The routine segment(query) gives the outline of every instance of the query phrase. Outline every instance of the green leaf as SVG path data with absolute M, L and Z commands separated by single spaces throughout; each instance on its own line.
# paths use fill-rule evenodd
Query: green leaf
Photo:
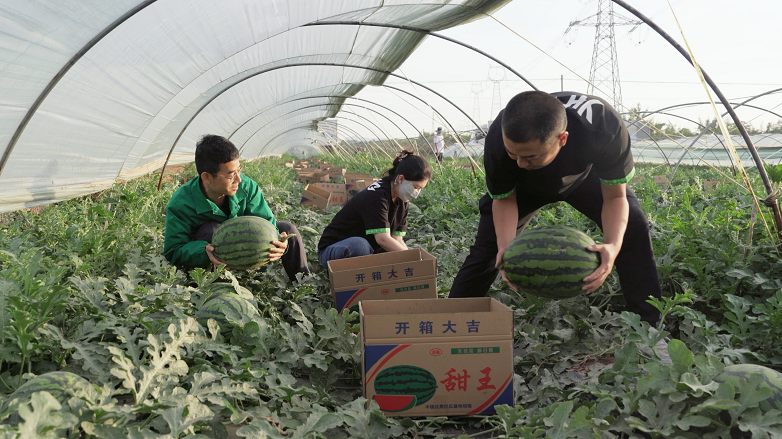
M 214 414 L 207 406 L 201 403 L 193 396 L 188 396 L 183 404 L 169 409 L 162 410 L 157 412 L 168 424 L 170 429 L 170 433 L 174 438 L 178 438 L 183 434 L 187 433 L 194 434 L 194 426 L 200 422 L 204 422 L 212 418 Z
M 731 383 L 727 382 L 722 382 L 724 383 L 720 383 L 716 391 L 715 396 L 717 398 L 731 400 L 735 400 L 735 388 Z
M 763 439 L 768 438 L 777 439 L 782 438 L 782 413 L 778 410 L 770 410 L 764 414 L 759 409 L 753 408 L 743 413 L 739 419 L 738 424 L 740 430 L 751 433 L 753 439 Z
M 125 352 L 114 346 L 108 348 L 113 355 L 112 360 L 119 366 L 111 369 L 113 375 L 123 380 L 123 386 L 135 393 L 136 403 L 142 403 L 155 388 L 179 383 L 177 377 L 187 375 L 188 371 L 187 363 L 181 359 L 181 350 L 186 346 L 194 343 L 200 327 L 194 318 L 190 317 L 184 320 L 178 320 L 168 326 L 168 341 L 160 336 L 149 334 L 146 341 L 146 349 L 147 357 L 137 365 L 125 355 Z
M 591 438 L 591 431 L 594 425 L 591 421 L 586 419 L 589 410 L 584 405 L 578 408 L 571 418 L 570 416 L 573 406 L 573 401 L 568 401 L 561 403 L 555 403 L 555 408 L 552 415 L 544 420 L 545 425 L 551 428 L 545 437 L 553 439 L 563 439 L 576 437 Z
M 677 421 L 675 425 L 679 428 L 683 430 L 688 431 L 692 427 L 707 427 L 712 423 L 711 419 L 703 416 L 690 414 L 692 415 L 685 415 L 681 420 Z
M 328 430 L 337 427 L 342 424 L 342 420 L 339 415 L 332 413 L 328 413 L 328 410 L 318 405 L 314 405 L 310 414 L 307 418 L 304 424 L 295 429 L 292 436 L 289 436 L 293 439 L 302 439 L 313 433 L 323 433 Z
M 644 417 L 645 421 L 631 415 L 627 419 L 628 424 L 635 428 L 644 432 L 665 437 L 670 437 L 674 431 L 673 425 L 677 422 L 684 406 L 684 403 L 672 403 L 665 395 L 658 395 L 651 400 L 643 399 L 638 401 L 638 413 Z
M 651 393 L 660 393 L 664 391 L 674 389 L 675 383 L 671 378 L 670 368 L 661 364 L 654 362 L 644 364 L 643 369 L 645 374 L 640 375 L 643 377 L 638 380 L 636 394 L 639 397 Z
M 736 278 L 741 279 L 749 277 L 753 277 L 754 275 L 755 274 L 750 271 L 741 269 L 730 269 L 732 270 L 728 270 L 725 274 L 728 276 Z
M 740 407 L 740 403 L 734 400 L 728 399 L 712 398 L 707 399 L 707 400 L 691 409 L 691 412 L 695 413 L 700 412 L 704 410 L 711 409 L 719 411 L 725 410 L 729 410 L 738 407 Z
M 10 293 L 15 290 L 16 283 L 6 280 L 0 279 L 0 340 L 5 340 L 6 327 L 10 324 L 11 316 L 7 308 L 7 298 Z
M 742 408 L 753 408 L 758 406 L 759 402 L 763 401 L 769 398 L 772 394 L 771 389 L 766 385 L 765 378 L 761 373 L 750 373 L 749 383 L 743 380 L 737 380 L 738 387 L 737 389 L 740 393 L 739 401 Z
M 694 359 L 695 368 L 702 381 L 705 382 L 711 380 L 721 372 L 724 367 L 724 365 L 719 357 L 706 353 L 708 354 L 695 356 Z
M 214 382 L 220 377 L 216 374 L 212 373 L 196 373 L 193 377 L 193 382 L 188 396 L 196 397 L 201 401 L 207 401 L 214 405 L 225 406 L 227 396 L 236 400 L 243 400 L 258 398 L 258 391 L 251 383 L 238 381 L 233 381 L 228 378 L 223 378 L 218 382 Z
M 693 373 L 685 373 L 681 375 L 680 380 L 676 387 L 678 390 L 685 391 L 690 390 L 695 397 L 700 397 L 705 393 L 710 395 L 719 388 L 719 383 L 715 382 L 712 382 L 704 386 Z
M 517 422 L 527 416 L 528 412 L 521 407 L 512 407 L 505 405 L 499 405 L 494 408 L 503 425 L 503 427 L 507 436 L 511 436 Z
M 86 341 L 71 341 L 64 337 L 60 329 L 50 324 L 47 324 L 38 330 L 43 335 L 48 337 L 58 342 L 63 349 L 68 350 L 72 350 L 72 358 L 81 362 L 81 367 L 85 370 L 92 373 L 102 378 L 107 378 L 110 376 L 109 367 L 110 366 L 109 359 L 110 352 L 104 347 L 93 342 Z
M 54 439 L 62 437 L 62 430 L 75 427 L 78 423 L 78 418 L 74 415 L 66 411 L 62 411 L 62 405 L 48 392 L 43 391 L 32 394 L 29 407 L 28 404 L 21 404 L 18 409 L 19 416 L 24 420 L 19 426 L 20 437 L 34 439 Z
M 108 425 L 100 425 L 85 421 L 80 424 L 81 428 L 88 434 L 103 439 L 128 439 L 128 434 L 124 428 Z
M 109 280 L 105 278 L 91 279 L 83 279 L 71 276 L 70 281 L 77 287 L 81 297 L 95 309 L 105 312 L 108 309 L 106 301 L 105 290 L 105 283 Z
M 688 368 L 694 364 L 694 354 L 688 349 L 684 343 L 677 339 L 673 339 L 668 344 L 668 351 L 674 365 L 684 366 Z

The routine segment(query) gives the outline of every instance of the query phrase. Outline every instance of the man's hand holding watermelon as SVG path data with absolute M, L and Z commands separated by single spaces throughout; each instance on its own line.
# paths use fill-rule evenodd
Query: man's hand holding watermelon
M 280 259 L 285 252 L 287 248 L 287 240 L 288 236 L 286 232 L 281 232 L 279 241 L 272 241 L 273 247 L 269 249 L 269 262 L 273 262 Z
M 597 290 L 611 273 L 616 259 L 622 246 L 623 239 L 627 226 L 629 211 L 629 206 L 626 195 L 626 184 L 606 185 L 601 183 L 601 191 L 603 196 L 602 219 L 604 234 L 604 243 L 588 246 L 587 250 L 599 253 L 601 262 L 599 267 L 590 275 L 583 279 L 587 284 L 582 288 L 587 295 Z

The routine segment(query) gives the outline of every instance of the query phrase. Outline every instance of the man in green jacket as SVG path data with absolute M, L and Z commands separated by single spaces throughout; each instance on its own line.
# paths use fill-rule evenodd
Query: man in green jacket
M 223 222 L 231 218 L 253 215 L 266 219 L 276 226 L 280 234 L 280 239 L 271 243 L 275 246 L 270 251 L 269 262 L 281 259 L 287 275 L 295 282 L 297 273 L 309 273 L 305 249 L 296 226 L 290 222 L 276 221 L 256 182 L 241 173 L 238 149 L 226 138 L 215 135 L 206 135 L 196 145 L 195 162 L 198 175 L 177 189 L 167 205 L 165 237 L 163 254 L 172 264 L 188 267 L 218 266 L 224 264 L 214 256 L 214 248 L 210 243 L 215 229 Z M 284 239 L 288 234 L 295 235 L 288 239 Z

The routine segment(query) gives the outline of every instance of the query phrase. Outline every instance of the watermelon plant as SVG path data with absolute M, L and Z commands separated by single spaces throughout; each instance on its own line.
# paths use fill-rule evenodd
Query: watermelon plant
M 513 307 L 515 315 L 515 407 L 497 407 L 497 415 L 484 417 L 386 418 L 379 407 L 403 409 L 428 397 L 426 388 L 383 394 L 369 402 L 361 398 L 361 358 L 356 313 L 339 314 L 332 306 L 327 274 L 316 261 L 316 243 L 338 207 L 318 212 L 299 206 L 302 185 L 292 170 L 278 165 L 291 157 L 245 162 L 242 172 L 258 181 L 275 216 L 298 224 L 313 272 L 292 285 L 279 264 L 265 264 L 254 270 L 179 270 L 161 257 L 165 206 L 173 191 L 196 173 L 192 165 L 165 179 L 160 193 L 152 176 L 119 184 L 108 191 L 31 211 L 3 213 L 0 225 L 0 400 L 17 402 L 0 412 L 0 434 L 4 437 L 203 437 L 334 438 L 539 437 L 773 438 L 782 428 L 774 381 L 752 372 L 733 383 L 719 376 L 739 364 L 754 364 L 778 371 L 782 365 L 782 264 L 774 241 L 758 220 L 750 235 L 752 197 L 738 186 L 726 184 L 704 193 L 699 181 L 725 179 L 732 171 L 681 167 L 666 192 L 647 178 L 632 185 L 647 215 L 665 296 L 654 304 L 665 312 L 664 327 L 652 328 L 627 312 L 615 276 L 597 293 L 564 301 L 514 294 L 500 281 L 494 282 L 490 295 Z M 425 248 L 438 258 L 438 286 L 445 297 L 475 237 L 479 214 L 476 200 L 486 191 L 484 179 L 446 161 L 420 196 L 411 203 L 407 245 Z M 544 207 L 530 225 L 530 230 L 551 226 L 569 226 L 600 242 L 600 229 L 575 210 L 562 203 Z M 323 158 L 329 163 L 377 176 L 388 167 L 388 159 L 361 154 Z M 72 373 L 91 385 L 73 386 L 62 398 L 53 387 L 37 387 L 36 380 L 52 373 Z M 673 366 L 666 366 L 638 349 L 667 339 Z M 204 307 L 226 295 L 237 301 L 215 308 L 211 318 L 196 319 Z M 642 177 L 666 173 L 665 166 L 639 165 L 637 171 Z

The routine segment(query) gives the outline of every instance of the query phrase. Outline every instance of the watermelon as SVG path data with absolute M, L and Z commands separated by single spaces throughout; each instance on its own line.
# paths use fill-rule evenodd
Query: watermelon
M 270 222 L 262 218 L 254 216 L 242 216 L 227 220 L 218 226 L 213 235 L 211 243 L 214 247 L 215 257 L 226 264 L 229 268 L 242 270 L 255 268 L 268 263 L 269 251 L 273 246 L 270 242 L 279 239 L 278 229 Z
M 23 384 L 8 397 L 8 404 L 12 407 L 25 402 L 36 392 L 45 391 L 49 393 L 59 402 L 64 405 L 74 394 L 74 390 L 78 387 L 84 388 L 90 385 L 88 381 L 80 376 L 70 372 L 60 371 L 55 371 L 43 374 L 36 377 Z
M 577 230 L 563 226 L 549 226 L 529 230 L 522 233 L 511 241 L 503 257 L 502 267 L 508 279 L 523 292 L 547 299 L 564 299 L 574 297 L 582 293 L 583 279 L 594 271 L 599 265 L 598 253 L 586 251 L 586 247 L 596 244 L 589 236 Z
M 374 395 L 372 399 L 378 403 L 380 409 L 387 412 L 400 412 L 414 407 L 416 402 L 416 395 Z
M 204 291 L 212 294 L 209 300 L 213 299 L 223 294 L 236 294 L 252 303 L 257 307 L 257 302 L 254 296 L 250 290 L 244 287 L 240 286 L 238 292 L 232 283 L 224 282 L 219 282 L 211 284 L 204 288 Z
M 236 294 L 226 293 L 206 302 L 196 313 L 196 319 L 205 329 L 209 318 L 213 319 L 221 326 L 221 332 L 230 330 L 232 323 L 227 320 L 226 315 L 231 315 L 236 320 L 260 318 L 260 314 L 257 308 L 253 304 L 243 297 Z
M 420 367 L 407 365 L 399 365 L 382 370 L 375 379 L 374 386 L 375 393 L 378 395 L 396 395 L 415 396 L 414 407 L 423 404 L 431 399 L 439 386 L 434 376 L 428 371 Z M 377 402 L 381 405 L 381 400 Z
M 764 413 L 773 409 L 782 410 L 782 373 L 764 366 L 749 364 L 740 364 L 736 365 L 728 366 L 713 380 L 720 383 L 727 382 L 731 384 L 739 390 L 740 386 L 745 385 L 749 382 L 751 374 L 755 373 L 760 374 L 764 377 L 765 384 L 772 392 L 770 397 L 760 402 L 759 406 L 761 411 Z

